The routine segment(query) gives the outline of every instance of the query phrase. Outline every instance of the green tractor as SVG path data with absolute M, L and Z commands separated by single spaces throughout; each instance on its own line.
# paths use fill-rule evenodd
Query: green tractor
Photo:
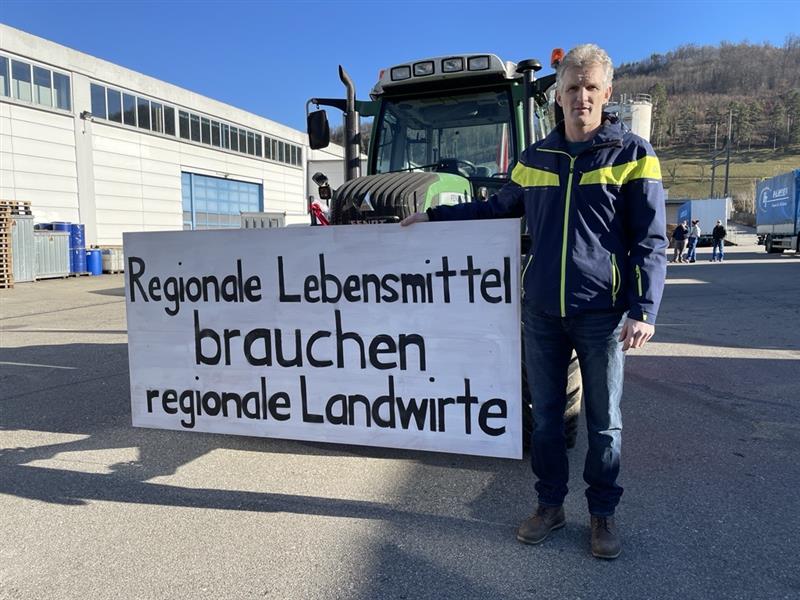
M 306 104 L 310 148 L 321 149 L 330 143 L 330 129 L 323 105 L 340 109 L 344 112 L 345 183 L 332 192 L 323 173 L 315 174 L 314 181 L 320 186 L 319 197 L 330 201 L 328 216 L 331 225 L 399 222 L 408 215 L 437 205 L 484 201 L 509 181 L 510 171 L 524 148 L 547 135 L 554 123 L 561 119 L 560 110 L 549 98 L 556 74 L 535 78 L 542 63 L 529 59 L 515 64 L 490 54 L 470 54 L 431 58 L 397 65 L 382 71 L 367 101 L 357 100 L 353 82 L 341 66 L 338 73 L 347 90 L 347 99 L 313 98 Z M 565 423 L 568 447 L 574 446 L 581 400 L 581 375 L 575 355 L 569 369 Z M 366 175 L 360 173 L 360 117 L 373 117 Z M 522 381 L 524 438 L 527 444 L 532 426 L 529 391 L 523 357 Z M 521 232 L 523 252 L 531 245 L 523 228 Z M 561 56 L 554 51 L 553 66 Z

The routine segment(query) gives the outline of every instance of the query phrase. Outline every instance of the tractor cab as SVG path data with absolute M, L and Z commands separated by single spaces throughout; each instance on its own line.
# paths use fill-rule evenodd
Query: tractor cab
M 345 120 L 346 183 L 335 191 L 331 207 L 332 223 L 368 223 L 396 221 L 412 213 L 440 204 L 486 200 L 509 180 L 510 171 L 523 149 L 549 132 L 554 122 L 552 100 L 547 93 L 555 81 L 555 74 L 536 80 L 532 76 L 542 67 L 538 61 L 506 62 L 492 54 L 468 54 L 432 58 L 393 66 L 381 72 L 368 101 L 357 101 L 352 83 L 340 66 L 340 75 L 348 90 L 348 100 L 312 99 L 309 104 L 333 106 L 344 110 Z M 360 116 L 374 116 L 366 176 L 348 166 L 357 164 Z M 328 126 L 324 111 L 309 113 L 309 135 L 312 148 L 324 147 L 328 142 Z

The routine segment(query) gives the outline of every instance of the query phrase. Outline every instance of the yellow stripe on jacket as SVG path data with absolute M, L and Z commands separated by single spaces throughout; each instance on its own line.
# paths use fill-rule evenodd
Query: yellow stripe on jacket
M 620 186 L 636 179 L 648 179 L 661 180 L 661 175 L 660 164 L 658 160 L 655 156 L 646 156 L 638 160 L 611 167 L 604 167 L 596 170 L 584 172 L 579 183 L 581 185 L 602 184 Z
M 560 183 L 558 174 L 543 170 L 530 167 L 518 162 L 512 171 L 511 180 L 523 187 L 538 187 L 559 186 Z

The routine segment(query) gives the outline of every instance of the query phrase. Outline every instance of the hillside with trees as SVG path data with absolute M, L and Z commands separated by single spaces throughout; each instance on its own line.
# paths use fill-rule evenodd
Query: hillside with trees
M 736 150 L 762 148 L 790 152 L 800 143 L 800 36 L 789 36 L 783 46 L 723 43 L 717 47 L 687 45 L 665 54 L 654 54 L 646 59 L 620 66 L 615 73 L 615 95 L 624 94 L 650 93 L 654 102 L 652 141 L 656 148 L 698 148 L 713 149 L 716 134 L 718 147 L 722 145 L 727 134 L 729 119 L 732 115 L 732 139 Z

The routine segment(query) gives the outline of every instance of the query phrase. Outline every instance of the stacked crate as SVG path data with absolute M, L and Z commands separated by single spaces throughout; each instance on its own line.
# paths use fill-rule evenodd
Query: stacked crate
M 32 215 L 30 202 L 6 200 L 0 200 L 0 289 L 7 288 L 12 288 L 14 284 L 13 275 L 12 247 L 11 232 L 13 220 L 20 215 Z

